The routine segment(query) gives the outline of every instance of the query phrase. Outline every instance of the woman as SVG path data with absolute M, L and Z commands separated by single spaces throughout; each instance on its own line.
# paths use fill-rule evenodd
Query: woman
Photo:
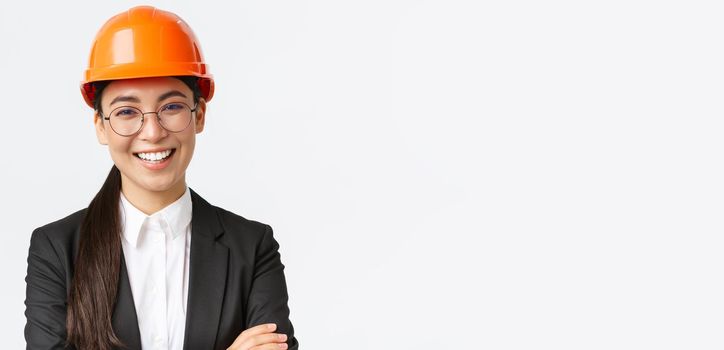
M 185 172 L 193 156 L 196 135 L 204 129 L 206 105 L 213 96 L 214 83 L 205 63 L 197 40 L 190 27 L 175 14 L 142 5 L 113 17 L 97 33 L 81 90 L 87 104 L 95 109 L 94 122 L 99 143 L 107 146 L 114 164 L 103 186 L 88 207 L 32 231 L 28 260 L 25 335 L 28 349 L 61 349 L 66 346 L 79 349 L 241 349 L 246 350 L 299 349 L 289 317 L 287 288 L 277 243 L 270 226 L 247 219 L 210 204 L 185 184 Z

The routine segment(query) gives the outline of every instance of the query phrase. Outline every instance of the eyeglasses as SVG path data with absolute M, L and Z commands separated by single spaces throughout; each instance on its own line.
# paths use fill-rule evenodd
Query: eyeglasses
M 180 132 L 186 129 L 191 122 L 192 112 L 197 111 L 197 104 L 195 104 L 193 109 L 183 102 L 171 102 L 162 106 L 155 112 L 143 112 L 138 108 L 130 106 L 121 106 L 113 109 L 109 115 L 105 117 L 99 110 L 99 113 L 103 119 L 108 120 L 110 125 L 114 132 L 121 136 L 130 136 L 139 132 L 143 125 L 146 114 L 156 114 L 160 125 L 169 132 Z

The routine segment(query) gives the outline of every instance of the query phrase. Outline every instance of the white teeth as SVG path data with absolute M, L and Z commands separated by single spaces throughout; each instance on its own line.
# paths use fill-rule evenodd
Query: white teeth
M 146 153 L 138 153 L 137 155 L 141 158 L 145 160 L 151 160 L 151 161 L 164 159 L 165 158 L 169 156 L 172 151 L 171 149 L 162 152 Z

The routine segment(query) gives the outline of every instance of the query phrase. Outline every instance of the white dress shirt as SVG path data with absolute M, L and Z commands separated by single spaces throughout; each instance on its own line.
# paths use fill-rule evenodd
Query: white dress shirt
M 122 244 L 130 285 L 137 315 L 142 347 L 147 350 L 156 349 L 182 349 L 184 340 L 188 286 L 192 206 L 190 191 L 187 185 L 185 192 L 179 199 L 153 214 L 148 216 L 131 204 L 121 191 L 121 217 L 123 237 Z

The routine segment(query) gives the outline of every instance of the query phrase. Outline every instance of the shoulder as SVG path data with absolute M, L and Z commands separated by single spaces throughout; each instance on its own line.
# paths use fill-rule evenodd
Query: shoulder
M 193 206 L 192 226 L 205 231 L 210 234 L 222 244 L 230 248 L 235 255 L 253 256 L 260 251 L 277 250 L 278 244 L 273 237 L 273 232 L 271 226 L 265 223 L 258 221 L 249 219 L 231 211 L 210 203 L 192 189 L 191 190 L 191 195 Z
M 78 233 L 86 212 L 88 208 L 83 208 L 72 213 L 62 218 L 38 227 L 33 232 L 33 236 L 39 236 L 37 235 L 47 236 L 50 241 L 66 241 L 75 239 Z
M 280 247 L 278 242 L 274 237 L 272 227 L 268 224 L 246 218 L 240 215 L 225 209 L 216 206 L 215 208 L 223 229 L 223 233 L 219 239 L 226 246 L 230 249 L 233 257 L 247 261 L 248 263 L 256 265 L 260 262 L 269 262 L 279 258 L 278 251 Z
M 197 220 L 199 224 L 207 225 L 210 230 L 218 232 L 219 230 L 223 231 L 224 236 L 230 236 L 236 239 L 260 239 L 264 237 L 267 232 L 271 231 L 271 227 L 264 223 L 246 218 L 240 215 L 209 202 L 192 188 L 190 188 L 191 197 L 193 208 L 192 221 Z
M 214 206 L 221 224 L 224 230 L 224 234 L 232 237 L 229 238 L 236 239 L 258 241 L 262 240 L 266 235 L 271 233 L 271 228 L 268 224 L 246 218 L 238 214 L 217 206 Z
M 72 213 L 60 219 L 51 222 L 41 226 L 36 229 L 48 232 L 58 232 L 65 231 L 77 228 L 81 224 L 87 210 L 87 208 L 83 208 Z
M 31 256 L 35 255 L 44 257 L 46 259 L 53 260 L 58 259 L 71 261 L 71 258 L 76 250 L 79 240 L 79 232 L 87 207 L 76 211 L 62 218 L 38 227 L 34 229 L 31 235 L 30 242 L 29 252 Z

